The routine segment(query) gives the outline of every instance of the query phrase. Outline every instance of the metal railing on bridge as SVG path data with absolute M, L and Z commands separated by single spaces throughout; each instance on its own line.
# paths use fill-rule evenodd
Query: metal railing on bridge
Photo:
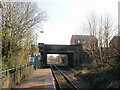
M 0 72 L 0 73 L 2 76 L 2 88 L 13 88 L 14 85 L 21 82 L 24 78 L 28 77 L 30 73 L 31 74 L 33 72 L 34 68 L 33 69 L 33 64 L 23 64 L 25 65 L 20 65 L 20 66 L 9 69 L 7 69 L 4 71 Z

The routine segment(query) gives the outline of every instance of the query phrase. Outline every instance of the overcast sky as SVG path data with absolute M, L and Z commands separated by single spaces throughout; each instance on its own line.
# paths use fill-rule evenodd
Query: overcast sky
M 85 21 L 86 17 L 92 11 L 99 15 L 103 14 L 108 13 L 116 19 L 117 22 L 118 16 L 118 1 L 120 0 L 39 0 L 38 5 L 40 9 L 46 11 L 48 18 L 47 22 L 43 23 L 43 29 L 44 33 L 42 34 L 38 33 L 38 41 L 39 43 L 52 44 L 68 44 L 69 46 L 70 42 L 71 36 L 77 34 L 81 35 L 85 34 L 80 30 L 81 24 Z

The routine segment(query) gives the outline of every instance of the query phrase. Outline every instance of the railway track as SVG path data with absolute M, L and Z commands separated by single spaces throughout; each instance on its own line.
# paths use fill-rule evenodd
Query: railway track
M 56 89 L 58 90 L 62 90 L 69 89 L 80 90 L 68 79 L 56 65 L 52 64 L 50 64 L 51 70 L 55 80 L 56 85 Z

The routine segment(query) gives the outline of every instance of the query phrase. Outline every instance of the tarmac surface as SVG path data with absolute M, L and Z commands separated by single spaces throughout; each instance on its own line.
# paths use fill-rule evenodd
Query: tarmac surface
M 55 82 L 52 74 L 51 69 L 45 69 L 47 68 L 43 69 L 38 69 L 35 71 L 27 78 L 22 81 L 20 81 L 22 82 L 14 86 L 14 88 L 33 88 L 48 89 L 52 89 L 53 90 L 54 89 L 55 90 Z

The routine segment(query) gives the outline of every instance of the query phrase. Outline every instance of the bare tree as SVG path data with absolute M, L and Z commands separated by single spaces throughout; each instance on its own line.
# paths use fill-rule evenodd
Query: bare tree
M 97 60 L 99 57 L 100 61 L 101 61 L 105 62 L 109 60 L 107 58 L 109 54 L 109 48 L 108 50 L 109 46 L 110 39 L 114 36 L 112 36 L 115 30 L 116 30 L 116 26 L 113 21 L 113 18 L 109 15 L 100 16 L 100 17 L 97 16 L 93 13 L 91 14 L 87 17 L 87 21 L 85 25 L 84 23 L 84 27 L 81 29 L 87 32 L 88 33 L 90 34 L 88 35 L 95 36 L 98 40 L 98 47 L 95 47 L 94 44 L 91 46 L 90 42 L 89 44 L 88 42 L 89 47 L 89 51 L 90 51 L 94 59 L 95 61 L 97 56 Z M 90 47 L 94 47 L 92 48 Z

